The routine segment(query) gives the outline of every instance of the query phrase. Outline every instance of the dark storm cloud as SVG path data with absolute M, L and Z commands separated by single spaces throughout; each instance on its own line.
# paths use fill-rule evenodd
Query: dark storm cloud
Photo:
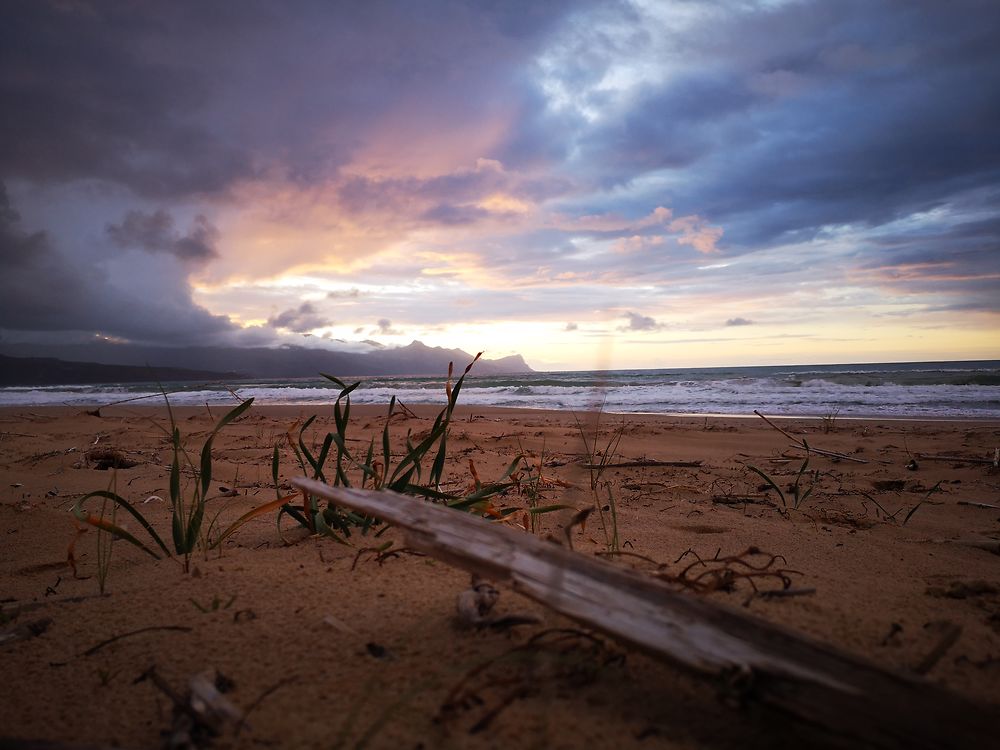
M 331 325 L 331 321 L 320 314 L 312 303 L 304 302 L 297 308 L 286 310 L 268 319 L 268 325 L 273 328 L 288 330 L 297 333 L 305 333 L 314 329 Z
M 297 181 L 321 181 L 347 160 L 372 120 L 402 99 L 421 92 L 418 102 L 456 119 L 505 90 L 508 99 L 517 95 L 505 67 L 532 50 L 565 12 L 566 3 L 504 3 L 470 6 L 445 2 L 339 4 L 301 2 L 292 7 L 268 0 L 121 4 L 80 1 L 13 0 L 0 11 L 0 108 L 14 115 L 0 119 L 0 175 L 42 182 L 94 178 L 121 184 L 144 196 L 164 196 L 214 193 L 275 166 Z
M 183 261 L 205 262 L 217 256 L 215 244 L 219 231 L 202 215 L 197 216 L 190 231 L 186 234 L 179 233 L 176 229 L 173 217 L 164 210 L 159 210 L 154 213 L 146 214 L 140 211 L 130 211 L 120 224 L 108 224 L 107 233 L 114 243 L 123 248 L 138 248 L 151 252 L 168 253 Z
M 164 196 L 217 191 L 254 172 L 248 152 L 195 117 L 214 96 L 206 76 L 184 57 L 184 32 L 176 27 L 183 15 L 170 4 L 147 5 L 17 0 L 4 4 L 0 16 L 0 105 L 8 115 L 0 119 L 0 175 L 43 182 L 94 178 L 121 184 L 140 194 Z
M 612 167 L 616 172 L 611 178 L 618 178 L 624 173 L 629 179 L 636 174 L 666 168 L 685 168 L 716 149 L 735 146 L 745 128 L 740 122 L 745 116 L 745 110 L 753 98 L 733 73 L 717 77 L 701 74 L 686 76 L 663 89 L 646 89 L 631 106 L 625 117 L 592 131 L 582 142 L 582 161 L 593 161 L 605 168 Z
M 23 331 L 76 331 L 95 332 L 146 343 L 209 343 L 234 331 L 234 327 L 227 317 L 212 315 L 194 303 L 183 277 L 160 276 L 157 296 L 142 295 L 112 282 L 107 268 L 97 265 L 74 264 L 55 248 L 46 232 L 27 232 L 21 227 L 18 215 L 10 204 L 5 187 L 0 182 L 0 263 L 5 271 L 0 276 L 0 320 L 5 329 Z

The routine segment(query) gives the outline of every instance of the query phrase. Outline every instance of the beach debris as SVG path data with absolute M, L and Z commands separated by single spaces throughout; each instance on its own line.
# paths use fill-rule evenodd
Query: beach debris
M 51 618 L 40 618 L 16 626 L 0 633 L 0 646 L 7 646 L 14 643 L 40 636 L 45 633 L 53 622 Z
M 874 489 L 881 492 L 894 491 L 902 491 L 906 484 L 904 480 L 871 480 L 871 484 Z
M 554 628 L 537 633 L 527 641 L 476 665 L 452 686 L 434 718 L 434 722 L 450 728 L 461 719 L 472 720 L 467 730 L 468 734 L 477 734 L 486 731 L 504 711 L 518 701 L 526 699 L 548 687 L 576 689 L 593 682 L 608 668 L 623 666 L 625 655 L 606 641 L 586 631 L 573 628 Z
M 804 587 L 802 588 L 794 588 L 754 591 L 743 601 L 743 606 L 746 607 L 755 599 L 778 599 L 812 595 L 818 590 L 814 587 Z
M 422 556 L 423 553 L 405 547 L 399 548 L 393 548 L 394 542 L 390 540 L 376 547 L 369 547 L 361 548 L 356 554 L 351 567 L 351 571 L 355 570 L 362 557 L 366 555 L 372 555 L 371 559 L 376 561 L 381 567 L 387 560 L 400 557 L 404 554 Z
M 297 478 L 292 481 L 299 489 L 353 510 L 378 517 L 407 533 L 407 545 L 488 579 L 510 583 L 515 590 L 564 615 L 668 661 L 715 680 L 738 673 L 739 703 L 757 703 L 802 720 L 804 724 L 827 729 L 826 743 L 857 741 L 880 747 L 945 748 L 988 746 L 994 743 L 1000 710 L 954 693 L 930 681 L 890 671 L 718 602 L 673 589 L 655 578 L 581 554 L 507 526 L 395 493 L 328 486 L 316 480 Z
M 764 495 L 736 495 L 732 496 L 716 495 L 711 498 L 711 502 L 715 504 L 735 506 L 738 505 L 748 505 L 753 504 L 774 506 L 774 502 L 768 497 Z
M 775 566 L 778 561 L 788 564 L 783 556 L 764 552 L 752 545 L 738 554 L 720 557 L 721 548 L 709 561 L 704 560 L 692 549 L 688 549 L 675 560 L 675 564 L 692 555 L 694 560 L 675 575 L 660 569 L 655 576 L 665 581 L 682 586 L 698 593 L 708 593 L 716 591 L 734 591 L 738 581 L 745 580 L 750 584 L 754 592 L 758 592 L 756 580 L 773 578 L 782 584 L 782 590 L 790 589 L 792 582 L 790 575 L 802 575 L 799 571 Z
M 244 727 L 247 726 L 247 720 L 251 713 L 258 708 L 265 699 L 284 686 L 292 684 L 299 680 L 298 675 L 292 675 L 281 679 L 264 690 L 247 708 L 242 717 L 236 724 L 233 735 L 238 736 Z
M 213 739 L 232 727 L 234 732 L 245 723 L 245 715 L 223 694 L 232 690 L 233 682 L 214 669 L 208 669 L 190 678 L 187 691 L 182 695 L 176 692 L 171 686 L 157 671 L 153 664 L 135 680 L 134 685 L 149 679 L 173 703 L 173 714 L 170 729 L 163 733 L 164 741 L 162 747 L 166 750 L 198 750 L 209 746 Z
M 937 538 L 928 538 L 930 539 L 904 540 L 905 542 L 915 543 L 953 545 L 963 546 L 983 550 L 1000 555 L 1000 540 L 994 539 L 961 538 L 957 539 Z
M 985 509 L 1000 510 L 1000 505 L 993 504 L 980 502 L 968 501 L 958 501 L 958 505 L 974 507 Z
M 186 626 L 168 625 L 166 626 L 151 626 L 138 629 L 113 636 L 98 643 L 81 653 L 81 656 L 90 656 L 107 646 L 120 640 L 148 632 L 163 631 L 192 632 L 192 628 Z
M 884 647 L 892 645 L 895 646 L 899 646 L 900 642 L 897 636 L 903 632 L 904 628 L 899 622 L 891 622 L 889 631 L 879 644 Z
M 869 463 L 866 459 L 862 459 L 845 454 L 820 449 L 806 443 L 805 439 L 800 439 L 779 427 L 757 410 L 752 412 L 762 419 L 770 426 L 793 441 L 791 447 L 809 453 L 813 453 L 834 459 L 846 460 L 858 463 Z
M 500 596 L 499 590 L 489 581 L 473 573 L 470 588 L 459 593 L 456 600 L 456 607 L 460 624 L 467 627 L 502 629 L 508 629 L 516 625 L 535 624 L 541 622 L 537 616 L 526 614 L 498 615 L 492 611 Z
M 696 468 L 702 465 L 702 460 L 682 461 L 666 461 L 650 459 L 639 459 L 627 461 L 598 464 L 585 463 L 581 466 L 586 469 L 632 468 L 659 467 L 692 468 Z
M 973 457 L 953 455 L 931 455 L 918 453 L 916 456 L 925 461 L 934 461 L 958 463 L 970 463 L 975 464 L 990 465 L 994 464 L 994 459 L 990 458 L 986 459 Z
M 959 639 L 963 630 L 961 626 L 949 621 L 933 621 L 924 625 L 925 630 L 934 630 L 942 633 L 938 642 L 930 652 L 913 668 L 918 675 L 927 675 Z
M 926 595 L 941 598 L 963 599 L 998 593 L 999 589 L 994 585 L 979 579 L 967 581 L 953 580 L 947 588 L 939 587 L 928 587 L 925 591 Z
M 488 581 L 473 573 L 470 588 L 459 593 L 456 602 L 456 606 L 459 618 L 464 624 L 475 626 L 486 624 L 492 617 L 491 612 L 500 595 L 498 590 Z
M 141 502 L 143 504 L 147 504 L 151 502 L 164 502 L 163 498 L 157 495 L 151 495 Z
M 375 642 L 368 642 L 365 646 L 367 653 L 375 659 L 391 661 L 395 659 L 395 655 L 390 650 L 384 646 Z
M 120 469 L 125 469 L 137 466 L 138 462 L 128 459 L 124 453 L 114 448 L 95 448 L 87 451 L 85 455 L 87 460 L 93 464 L 93 468 L 97 470 Z
M 338 631 L 355 635 L 359 634 L 357 630 L 342 620 L 332 615 L 325 615 L 322 621 L 327 625 L 334 628 Z

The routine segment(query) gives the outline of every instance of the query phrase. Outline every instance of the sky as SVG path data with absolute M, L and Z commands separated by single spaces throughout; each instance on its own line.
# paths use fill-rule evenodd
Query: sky
M 497 0 L 113 2 L 6 0 L 0 11 L 0 343 L 108 341 L 153 345 L 316 346 L 357 351 L 422 342 L 499 357 L 520 352 L 535 369 L 582 369 L 1000 358 L 1000 4 L 992 0 L 799 0 L 528 2 Z

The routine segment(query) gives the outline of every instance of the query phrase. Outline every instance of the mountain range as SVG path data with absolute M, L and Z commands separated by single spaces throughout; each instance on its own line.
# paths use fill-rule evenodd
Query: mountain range
M 300 378 L 326 373 L 341 377 L 383 375 L 445 375 L 451 362 L 459 373 L 473 359 L 473 355 L 461 350 L 427 346 L 417 340 L 404 347 L 380 349 L 364 353 L 291 346 L 277 348 L 147 347 L 100 342 L 90 344 L 54 346 L 38 344 L 11 344 L 0 347 L 0 385 L 47 385 L 119 382 Z M 532 372 L 520 354 L 493 360 L 481 359 L 472 371 L 475 375 Z

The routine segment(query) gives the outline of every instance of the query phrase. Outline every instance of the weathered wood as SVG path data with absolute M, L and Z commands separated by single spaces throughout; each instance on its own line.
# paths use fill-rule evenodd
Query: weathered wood
M 979 705 L 924 680 L 884 669 L 741 611 L 673 590 L 650 577 L 578 553 L 500 524 L 395 493 L 336 488 L 302 477 L 291 482 L 301 490 L 359 512 L 371 514 L 406 530 L 408 545 L 454 565 L 511 584 L 515 590 L 563 614 L 692 671 L 722 680 L 739 699 L 759 702 L 823 728 L 830 743 L 859 742 L 879 747 L 956 748 L 992 746 L 1000 719 L 1000 711 L 994 706 Z

